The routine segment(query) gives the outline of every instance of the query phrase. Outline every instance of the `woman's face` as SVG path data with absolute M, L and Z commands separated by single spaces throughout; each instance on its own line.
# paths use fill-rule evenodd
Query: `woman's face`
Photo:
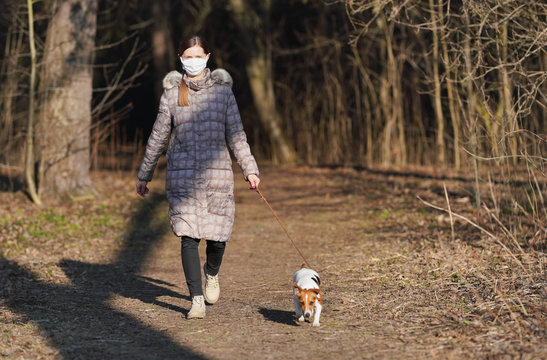
M 188 48 L 183 52 L 182 57 L 183 60 L 187 60 L 193 58 L 204 58 L 208 56 L 208 54 L 205 54 L 204 50 L 201 46 L 197 45 Z

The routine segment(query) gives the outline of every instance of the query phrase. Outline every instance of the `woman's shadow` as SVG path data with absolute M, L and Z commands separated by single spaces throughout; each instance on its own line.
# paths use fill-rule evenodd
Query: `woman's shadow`
M 59 264 L 72 282 L 71 285 L 55 284 L 39 280 L 28 270 L 14 262 L 4 258 L 0 252 L 0 301 L 12 311 L 21 316 L 21 321 L 30 322 L 39 328 L 41 336 L 47 337 L 49 343 L 57 349 L 61 358 L 78 359 L 120 358 L 127 359 L 204 359 L 206 358 L 176 343 L 163 332 L 147 326 L 133 316 L 113 307 L 110 301 L 115 294 L 140 300 L 146 303 L 160 305 L 184 316 L 186 311 L 177 306 L 157 301 L 158 296 L 169 296 L 179 299 L 189 299 L 167 288 L 173 285 L 161 280 L 148 278 L 137 275 L 153 244 L 161 238 L 168 230 L 167 224 L 152 221 L 154 212 L 160 207 L 165 207 L 164 194 L 151 194 L 140 206 L 134 214 L 123 248 L 116 260 L 109 264 L 93 264 L 70 260 L 64 260 Z
M 162 280 L 137 275 L 145 259 L 149 254 L 152 247 L 169 229 L 164 222 L 153 222 L 153 214 L 165 205 L 165 194 L 154 193 L 141 202 L 141 206 L 133 215 L 122 249 L 114 262 L 107 264 L 94 264 L 71 260 L 62 260 L 60 266 L 76 287 L 84 289 L 95 296 L 107 298 L 113 294 L 118 294 L 124 297 L 137 299 L 145 303 L 158 305 L 185 315 L 188 310 L 157 300 L 160 297 L 167 296 L 181 300 L 192 300 L 189 296 L 180 294 L 172 289 L 175 285 Z

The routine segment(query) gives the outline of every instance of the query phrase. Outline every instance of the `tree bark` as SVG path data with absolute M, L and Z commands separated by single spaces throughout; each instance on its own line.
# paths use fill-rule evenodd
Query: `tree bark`
M 64 197 L 75 198 L 92 195 L 94 191 L 89 177 L 90 157 L 90 139 L 92 84 L 92 72 L 93 52 L 96 29 L 97 0 L 55 0 L 52 5 L 52 16 L 47 33 L 44 57 L 44 65 L 41 80 L 43 99 L 39 122 L 39 137 L 41 141 L 41 154 L 42 158 L 40 194 L 46 197 Z
M 504 114 L 502 119 L 504 125 L 503 128 L 503 136 L 507 138 L 508 145 L 506 151 L 510 157 L 509 158 L 513 165 L 517 164 L 518 149 L 517 142 L 517 137 L 516 133 L 519 129 L 516 115 L 513 108 L 512 91 L 513 86 L 507 68 L 508 60 L 508 43 L 507 32 L 508 22 L 504 22 L 501 27 L 501 52 L 500 67 L 502 82 L 502 94 L 503 110 Z
M 34 118 L 35 108 L 34 103 L 36 75 L 36 52 L 34 34 L 34 16 L 32 0 L 27 0 L 29 35 L 29 43 L 31 58 L 31 68 L 29 90 L 29 98 L 28 123 L 26 141 L 25 172 L 25 176 L 28 188 L 28 191 L 32 201 L 38 205 L 43 204 L 36 190 L 34 163 Z
M 456 170 L 461 170 L 460 131 L 461 125 L 460 114 L 456 104 L 456 96 L 454 87 L 452 81 L 452 64 L 448 50 L 448 40 L 445 36 L 445 32 L 443 26 L 441 26 L 440 35 L 443 54 L 445 63 L 446 81 L 446 85 L 450 116 L 453 132 L 453 146 L 454 166 Z M 438 0 L 439 16 L 441 25 L 444 25 L 443 4 L 443 0 Z
M 436 141 L 437 159 L 438 165 L 444 165 L 446 160 L 445 150 L 444 133 L 445 123 L 442 106 L 441 95 L 441 88 L 439 72 L 439 40 L 437 27 L 441 27 L 443 25 L 438 22 L 436 14 L 437 10 L 433 0 L 429 0 L 432 28 L 433 39 L 432 66 L 434 86 L 434 97 L 433 101 L 437 126 Z
M 268 134 L 272 148 L 272 159 L 277 162 L 286 163 L 294 162 L 295 154 L 293 149 L 290 145 L 281 129 L 281 117 L 276 107 L 273 72 L 271 55 L 266 42 L 258 36 L 259 32 L 256 28 L 257 24 L 261 24 L 261 19 L 251 11 L 249 4 L 244 0 L 230 0 L 230 5 L 235 16 L 234 17 L 245 39 L 246 50 L 248 51 L 248 61 L 246 65 L 246 71 L 249 81 L 255 107 L 256 108 L 261 122 Z M 270 1 L 265 1 L 262 5 L 266 14 L 269 13 Z
M 174 69 L 176 57 L 168 20 L 169 18 L 169 2 L 152 0 L 150 4 L 154 22 L 152 29 L 152 49 L 154 69 L 159 78 L 163 78 L 169 71 Z M 163 88 L 160 83 L 154 88 L 156 97 L 159 100 L 163 91 Z
M 14 112 L 16 108 L 15 100 L 21 75 L 20 67 L 20 59 L 26 50 L 23 45 L 24 32 L 21 28 L 24 23 L 20 17 L 19 12 L 19 5 L 11 4 L 11 11 L 12 21 L 9 27 L 6 37 L 4 58 L 2 62 L 1 76 L 2 84 L 0 92 L 0 160 L 9 163 L 14 160 L 20 166 L 21 157 L 14 158 L 14 155 L 23 155 L 13 149 L 22 144 L 13 138 L 17 130 L 17 124 L 15 123 Z
M 394 54 L 393 43 L 393 24 L 388 24 L 387 19 L 383 15 L 378 17 L 377 22 L 379 28 L 384 32 L 385 40 L 386 66 L 384 72 L 384 79 L 381 80 L 380 97 L 386 120 L 383 132 L 383 138 L 381 155 L 382 165 L 388 165 L 392 163 L 394 158 L 396 164 L 400 166 L 406 165 L 407 161 L 407 153 L 403 120 L 402 95 L 400 73 L 402 66 L 398 66 L 398 60 Z
M 467 125 L 469 133 L 469 145 L 471 153 L 475 182 L 475 195 L 476 211 L 480 213 L 481 205 L 481 193 L 479 183 L 479 178 L 480 178 L 477 158 L 479 145 L 478 144 L 478 132 L 476 115 L 476 111 L 474 103 L 473 78 L 470 37 L 472 36 L 472 30 L 470 22 L 470 16 L 468 12 L 464 10 L 464 17 L 465 31 L 463 43 L 463 54 L 465 66 L 465 87 L 466 93 L 465 95 L 467 100 L 466 105 Z

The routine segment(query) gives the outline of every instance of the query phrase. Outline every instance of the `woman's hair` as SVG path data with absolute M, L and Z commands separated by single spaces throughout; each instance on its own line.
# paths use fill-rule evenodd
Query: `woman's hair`
M 206 42 L 202 38 L 197 35 L 192 35 L 182 39 L 180 43 L 177 52 L 177 56 L 181 57 L 185 50 L 192 47 L 197 45 L 203 48 L 205 54 L 209 54 L 209 50 Z M 179 97 L 178 101 L 180 106 L 189 106 L 189 100 L 188 89 L 186 83 L 181 79 L 179 90 Z
M 177 57 L 181 57 L 185 50 L 192 47 L 197 45 L 203 48 L 205 54 L 209 54 L 209 50 L 206 42 L 202 38 L 197 35 L 191 35 L 181 40 L 177 52 Z

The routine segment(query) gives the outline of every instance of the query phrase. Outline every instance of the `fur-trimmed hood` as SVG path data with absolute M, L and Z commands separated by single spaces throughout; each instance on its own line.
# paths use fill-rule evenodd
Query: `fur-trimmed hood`
M 230 74 L 224 69 L 218 68 L 211 72 L 211 79 L 217 83 L 223 85 L 227 85 L 232 87 L 233 83 L 233 80 Z M 179 86 L 183 76 L 180 72 L 176 71 L 171 71 L 164 77 L 163 82 L 163 87 L 166 89 L 170 89 Z

